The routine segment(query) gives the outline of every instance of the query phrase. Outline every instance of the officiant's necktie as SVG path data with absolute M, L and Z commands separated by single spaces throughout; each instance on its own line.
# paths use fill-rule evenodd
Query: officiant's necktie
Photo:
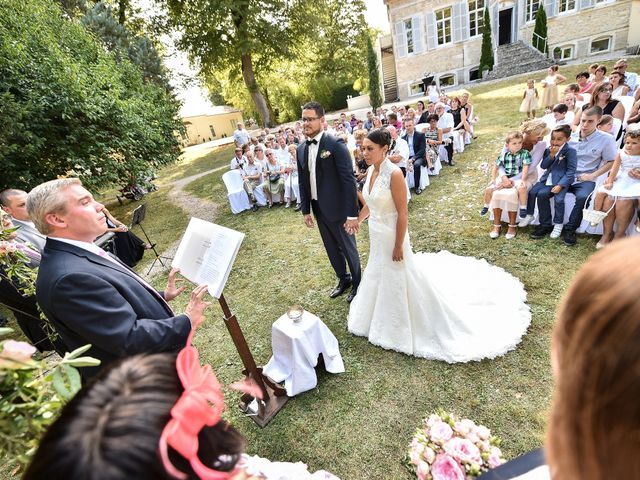
M 110 261 L 128 273 L 134 276 L 136 280 L 140 283 L 148 290 L 159 300 L 172 312 L 171 308 L 164 298 L 158 293 L 156 289 L 147 282 L 139 275 L 134 271 L 129 268 L 124 264 L 119 261 L 116 257 L 101 249 L 97 252 L 99 256 Z

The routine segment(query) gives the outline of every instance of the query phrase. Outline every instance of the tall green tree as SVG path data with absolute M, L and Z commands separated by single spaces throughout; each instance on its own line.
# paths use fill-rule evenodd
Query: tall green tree
M 377 55 L 374 49 L 371 37 L 367 35 L 367 57 L 369 76 L 369 97 L 371 106 L 374 110 L 382 105 L 382 100 L 380 88 L 380 84 L 379 65 Z
M 269 68 L 273 59 L 284 57 L 289 51 L 291 35 L 289 18 L 293 2 L 286 0 L 265 0 L 258 2 L 247 0 L 165 0 L 172 25 L 182 33 L 178 45 L 188 53 L 192 61 L 199 65 L 204 75 L 209 75 L 220 69 L 230 69 L 235 75 L 240 74 L 258 112 L 263 125 L 270 126 L 274 124 L 273 111 L 257 79 L 256 70 L 260 71 Z
M 489 9 L 486 5 L 484 13 L 484 18 L 482 30 L 482 36 L 481 53 L 479 69 L 482 72 L 493 69 L 495 61 L 494 60 L 491 30 L 491 21 Z
M 542 1 L 540 1 L 536 16 L 534 29 L 532 37 L 532 45 L 541 52 L 545 54 L 548 54 L 547 21 L 547 16 Z

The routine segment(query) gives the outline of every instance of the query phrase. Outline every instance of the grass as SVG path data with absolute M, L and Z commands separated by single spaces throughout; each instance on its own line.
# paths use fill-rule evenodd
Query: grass
M 316 388 L 292 399 L 267 428 L 261 430 L 237 410 L 238 392 L 226 391 L 228 408 L 225 415 L 248 440 L 248 452 L 279 461 L 305 461 L 312 470 L 327 469 L 345 480 L 411 478 L 401 463 L 412 434 L 422 418 L 440 407 L 483 423 L 503 439 L 503 450 L 509 458 L 542 445 L 552 386 L 548 344 L 557 306 L 577 269 L 594 250 L 596 238 L 581 236 L 575 249 L 549 239 L 534 242 L 526 237 L 530 229 L 521 230 L 515 241 L 489 239 L 490 223 L 478 216 L 482 191 L 487 179 L 478 168 L 481 163 L 494 161 L 506 132 L 517 127 L 522 119 L 518 110 L 527 75 L 470 89 L 480 122 L 477 127 L 478 140 L 457 158 L 458 166 L 444 169 L 425 192 L 410 203 L 410 233 L 415 251 L 447 251 L 484 258 L 520 278 L 525 285 L 533 315 L 532 326 L 516 350 L 494 360 L 455 365 L 419 359 L 381 349 L 346 331 L 348 307 L 344 299 L 330 300 L 327 295 L 335 280 L 317 231 L 304 228 L 300 214 L 281 208 L 231 215 L 219 171 L 204 176 L 185 187 L 189 193 L 221 204 L 216 222 L 247 234 L 225 289 L 225 297 L 237 317 L 258 364 L 266 364 L 271 354 L 271 325 L 291 304 L 298 303 L 321 318 L 337 336 L 347 371 L 337 376 L 320 371 Z M 230 149 L 191 153 L 181 163 L 159 172 L 162 188 L 146 197 L 149 209 L 145 229 L 164 247 L 180 238 L 189 215 L 173 204 L 168 194 L 168 183 L 225 164 L 232 154 Z M 215 304 L 195 338 L 204 362 L 210 363 L 225 386 L 241 378 L 242 364 L 223 323 L 221 309 Z M 368 239 L 366 226 L 357 239 L 364 266 L 368 257 Z M 118 219 L 128 220 L 135 203 L 111 209 Z M 571 79 L 585 66 L 561 67 L 561 73 Z M 175 311 L 183 310 L 187 297 L 175 300 Z M 628 70 L 640 71 L 640 60 L 633 59 Z M 156 286 L 163 287 L 167 274 L 155 279 Z M 538 80 L 544 77 L 543 73 L 532 76 Z

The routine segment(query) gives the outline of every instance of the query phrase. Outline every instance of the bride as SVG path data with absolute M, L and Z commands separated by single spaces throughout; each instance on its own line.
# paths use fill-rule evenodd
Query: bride
M 372 344 L 411 355 L 450 362 L 464 362 L 499 356 L 514 348 L 520 341 L 530 323 L 531 316 L 523 286 L 518 280 L 500 268 L 488 264 L 485 260 L 458 256 L 446 251 L 435 253 L 412 253 L 408 232 L 407 186 L 401 170 L 386 157 L 391 141 L 390 133 L 385 128 L 370 132 L 363 144 L 365 161 L 370 165 L 362 192 L 366 203 L 359 216 L 359 223 L 369 218 L 370 251 L 368 263 L 357 294 L 350 306 L 348 329 L 353 334 L 367 337 Z

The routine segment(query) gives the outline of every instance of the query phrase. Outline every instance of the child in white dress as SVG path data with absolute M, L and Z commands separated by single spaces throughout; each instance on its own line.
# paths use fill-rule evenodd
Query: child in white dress
M 607 211 L 612 207 L 616 198 L 619 203 L 627 201 L 637 201 L 640 197 L 640 180 L 630 177 L 629 172 L 633 169 L 640 168 L 640 129 L 628 130 L 625 136 L 624 147 L 617 155 L 612 168 L 604 184 L 598 188 L 593 209 L 600 211 Z M 613 228 L 613 219 L 605 219 L 603 236 L 598 244 L 598 249 L 609 242 Z M 618 228 L 614 238 L 622 238 L 633 214 L 633 209 L 628 209 L 632 213 L 628 218 L 615 218 L 618 222 Z
M 525 90 L 523 95 L 523 99 L 520 106 L 519 111 L 527 114 L 527 119 L 535 118 L 535 112 L 538 107 L 538 99 L 539 97 L 537 89 L 535 87 L 535 83 L 533 79 L 529 79 L 527 82 L 527 86 Z

